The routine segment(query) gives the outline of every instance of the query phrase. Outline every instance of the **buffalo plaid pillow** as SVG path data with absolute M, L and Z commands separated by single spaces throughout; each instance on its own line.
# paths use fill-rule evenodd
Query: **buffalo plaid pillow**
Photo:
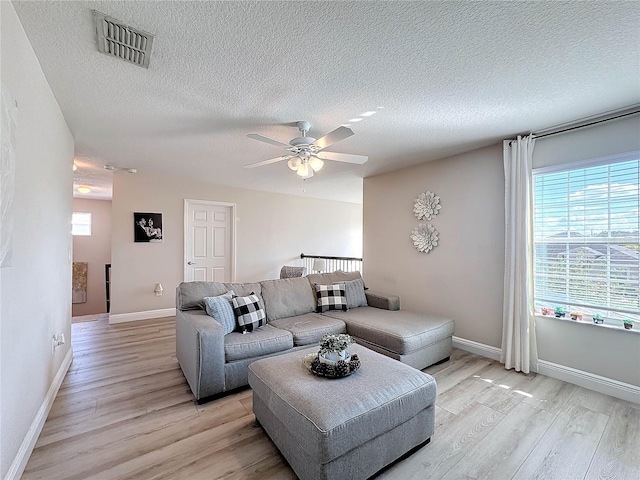
M 261 307 L 259 297 L 252 292 L 249 296 L 241 297 L 236 296 L 232 298 L 233 309 L 236 319 L 239 331 L 243 333 L 251 332 L 262 326 L 267 324 L 265 312 Z
M 339 284 L 325 285 L 315 284 L 317 296 L 317 314 L 331 310 L 338 310 L 347 311 L 347 302 L 345 294 L 345 283 L 337 283 Z

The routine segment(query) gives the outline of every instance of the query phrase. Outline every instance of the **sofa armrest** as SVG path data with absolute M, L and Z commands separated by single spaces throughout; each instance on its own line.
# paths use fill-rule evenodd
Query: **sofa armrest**
M 394 311 L 400 310 L 400 300 L 398 296 L 377 292 L 365 291 L 367 302 L 369 306 L 373 307 L 387 310 Z
M 223 392 L 225 388 L 224 368 L 225 364 L 224 341 L 224 331 L 222 325 L 215 321 L 203 311 L 178 311 L 176 313 L 176 356 L 193 393 L 197 400 Z

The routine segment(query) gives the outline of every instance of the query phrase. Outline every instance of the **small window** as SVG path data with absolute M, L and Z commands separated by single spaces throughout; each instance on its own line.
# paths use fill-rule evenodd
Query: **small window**
M 77 236 L 91 236 L 91 224 L 92 220 L 91 213 L 77 212 L 72 212 L 72 235 Z

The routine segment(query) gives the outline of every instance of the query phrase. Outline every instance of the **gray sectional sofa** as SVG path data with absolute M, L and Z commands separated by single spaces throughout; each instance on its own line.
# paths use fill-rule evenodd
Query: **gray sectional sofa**
M 319 343 L 323 335 L 330 333 L 349 333 L 359 344 L 419 369 L 423 369 L 450 356 L 454 326 L 453 320 L 435 316 L 401 311 L 398 297 L 365 291 L 367 305 L 345 311 L 330 311 L 316 314 L 316 300 L 314 284 L 329 284 L 361 278 L 359 272 L 335 272 L 324 274 L 316 274 L 305 277 L 270 280 L 252 283 L 185 282 L 178 285 L 176 295 L 176 353 L 180 365 L 196 399 L 200 401 L 248 385 L 248 365 L 259 359 L 307 348 Z M 230 290 L 240 297 L 254 293 L 260 297 L 267 316 L 268 324 L 246 334 L 234 331 L 225 336 L 222 325 L 204 311 L 204 297 L 221 295 Z

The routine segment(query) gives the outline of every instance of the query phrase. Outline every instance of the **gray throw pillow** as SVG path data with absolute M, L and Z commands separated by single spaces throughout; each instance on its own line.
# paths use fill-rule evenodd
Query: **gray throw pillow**
M 345 285 L 345 293 L 347 301 L 347 305 L 348 309 L 356 308 L 359 307 L 368 306 L 365 291 L 365 287 L 364 282 L 362 278 L 357 279 L 348 281 L 336 282 Z
M 204 298 L 204 302 L 206 313 L 223 326 L 224 335 L 226 335 L 234 331 L 236 323 L 231 301 L 235 294 L 233 290 L 232 290 L 222 295 Z

